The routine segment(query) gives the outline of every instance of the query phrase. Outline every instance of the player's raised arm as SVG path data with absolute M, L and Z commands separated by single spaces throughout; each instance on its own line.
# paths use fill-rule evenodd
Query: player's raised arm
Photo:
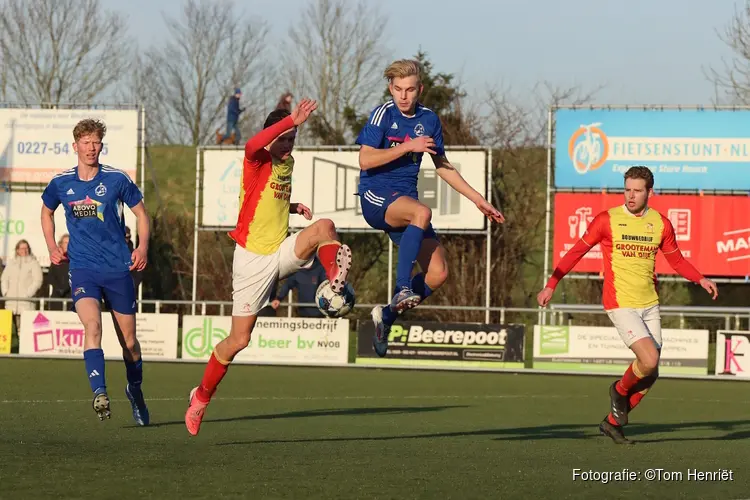
M 668 218 L 662 216 L 663 226 L 662 237 L 660 247 L 667 261 L 674 270 L 684 278 L 689 281 L 700 284 L 712 297 L 715 301 L 718 295 L 718 290 L 716 284 L 712 281 L 706 278 L 684 257 L 677 244 L 673 226 Z
M 537 299 L 540 306 L 545 307 L 550 301 L 557 285 L 577 264 L 590 249 L 603 240 L 609 229 L 609 216 L 608 212 L 602 212 L 593 219 L 586 232 L 579 240 L 565 255 L 561 260 L 542 291 L 538 294 Z
M 470 185 L 465 180 L 458 171 L 451 164 L 444 155 L 434 155 L 432 156 L 438 175 L 455 190 L 474 203 L 481 212 L 492 221 L 500 223 L 505 221 L 503 214 L 491 204 L 477 191 Z
M 251 162 L 255 153 L 271 144 L 276 138 L 294 127 L 298 126 L 306 121 L 310 115 L 317 107 L 317 102 L 309 99 L 302 99 L 290 115 L 276 123 L 262 130 L 257 134 L 248 140 L 245 146 L 245 157 Z
M 463 177 L 448 160 L 445 153 L 441 121 L 435 115 L 434 146 L 431 155 L 438 175 L 455 190 L 475 204 L 482 213 L 491 220 L 495 222 L 501 223 L 505 221 L 503 214 L 493 206 L 477 191 L 472 186 L 467 183 Z

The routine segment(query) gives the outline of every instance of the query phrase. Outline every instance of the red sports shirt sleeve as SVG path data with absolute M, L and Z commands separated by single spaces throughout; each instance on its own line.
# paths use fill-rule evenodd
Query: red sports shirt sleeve
M 594 218 L 583 236 L 565 255 L 559 263 L 546 285 L 547 288 L 555 289 L 560 280 L 569 272 L 570 272 L 586 253 L 597 244 L 603 240 L 610 231 L 609 222 L 609 216 L 608 212 L 602 212 Z
M 245 156 L 248 161 L 253 162 L 255 153 L 256 153 L 270 144 L 275 139 L 285 131 L 294 127 L 294 121 L 291 116 L 287 116 L 282 120 L 269 127 L 262 130 L 257 134 L 248 140 L 245 146 Z
M 683 256 L 677 244 L 673 227 L 670 220 L 662 215 L 663 227 L 662 237 L 660 247 L 667 261 L 674 270 L 684 278 L 690 281 L 697 283 L 703 279 L 703 275 Z

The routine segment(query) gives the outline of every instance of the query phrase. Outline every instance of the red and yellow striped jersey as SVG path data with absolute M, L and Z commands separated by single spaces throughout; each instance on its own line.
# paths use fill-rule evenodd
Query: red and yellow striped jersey
M 590 249 L 599 244 L 603 255 L 604 267 L 603 306 L 607 310 L 619 308 L 647 308 L 659 302 L 656 286 L 655 261 L 658 250 L 662 251 L 670 265 L 680 274 L 690 281 L 699 282 L 703 277 L 682 255 L 677 245 L 674 230 L 670 220 L 653 209 L 647 208 L 644 214 L 637 216 L 631 213 L 622 205 L 601 213 L 594 218 L 581 239 L 564 257 L 548 282 L 547 287 L 554 289 L 561 278 L 569 272 Z
M 236 243 L 251 252 L 264 255 L 273 254 L 288 235 L 292 176 L 294 161 L 291 156 L 283 162 L 273 158 L 266 148 L 276 137 L 295 126 L 290 116 L 263 130 L 246 143 L 240 192 L 240 208 L 235 229 L 228 234 Z

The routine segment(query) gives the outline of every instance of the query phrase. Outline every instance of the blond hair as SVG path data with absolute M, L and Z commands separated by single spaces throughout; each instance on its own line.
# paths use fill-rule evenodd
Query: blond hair
M 78 141 L 82 137 L 87 135 L 96 134 L 101 141 L 106 133 L 106 125 L 99 120 L 89 119 L 85 119 L 80 121 L 79 121 L 73 130 L 74 141 Z
M 422 66 L 419 62 L 415 60 L 402 59 L 393 62 L 388 66 L 384 72 L 384 77 L 390 82 L 392 82 L 394 78 L 405 78 L 411 76 L 416 76 L 419 82 L 421 82 L 422 70 Z

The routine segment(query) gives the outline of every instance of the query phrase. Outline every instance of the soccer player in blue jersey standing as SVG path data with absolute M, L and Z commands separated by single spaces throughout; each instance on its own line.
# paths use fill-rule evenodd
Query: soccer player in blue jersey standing
M 150 226 L 141 191 L 125 172 L 99 163 L 106 127 L 101 121 L 87 119 L 79 122 L 73 130 L 73 147 L 78 159 L 78 165 L 55 176 L 49 183 L 42 195 L 41 223 L 52 263 L 57 264 L 65 258 L 55 239 L 54 212 L 59 205 L 63 205 L 69 236 L 68 252 L 70 285 L 74 307 L 85 330 L 84 357 L 87 376 L 94 394 L 93 407 L 100 420 L 111 417 L 110 404 L 105 381 L 105 366 L 104 353 L 101 347 L 102 327 L 100 303 L 103 298 L 109 306 L 123 354 L 128 384 L 125 391 L 132 407 L 133 416 L 137 425 L 144 426 L 149 424 L 149 414 L 142 391 L 142 363 L 140 346 L 136 336 L 135 312 L 136 306 L 135 287 L 130 271 L 144 269 L 146 265 Z M 139 244 L 131 253 L 126 242 L 123 203 L 136 215 Z
M 356 141 L 360 146 L 359 159 L 361 171 L 358 193 L 360 197 L 363 216 L 371 227 L 386 232 L 394 243 L 399 246 L 395 295 L 389 305 L 375 307 L 372 311 L 375 332 L 373 343 L 376 353 L 382 357 L 386 355 L 390 328 L 399 314 L 408 309 L 415 307 L 446 281 L 448 271 L 445 252 L 431 224 L 431 209 L 419 201 L 417 189 L 418 175 L 423 154 L 429 152 L 437 169 L 437 174 L 455 190 L 475 204 L 480 211 L 493 222 L 504 222 L 504 216 L 478 192 L 468 184 L 445 156 L 440 119 L 435 113 L 417 102 L 423 90 L 420 62 L 410 60 L 399 60 L 392 63 L 384 72 L 392 99 L 373 110 Z M 419 263 L 422 272 L 412 277 L 414 261 Z

